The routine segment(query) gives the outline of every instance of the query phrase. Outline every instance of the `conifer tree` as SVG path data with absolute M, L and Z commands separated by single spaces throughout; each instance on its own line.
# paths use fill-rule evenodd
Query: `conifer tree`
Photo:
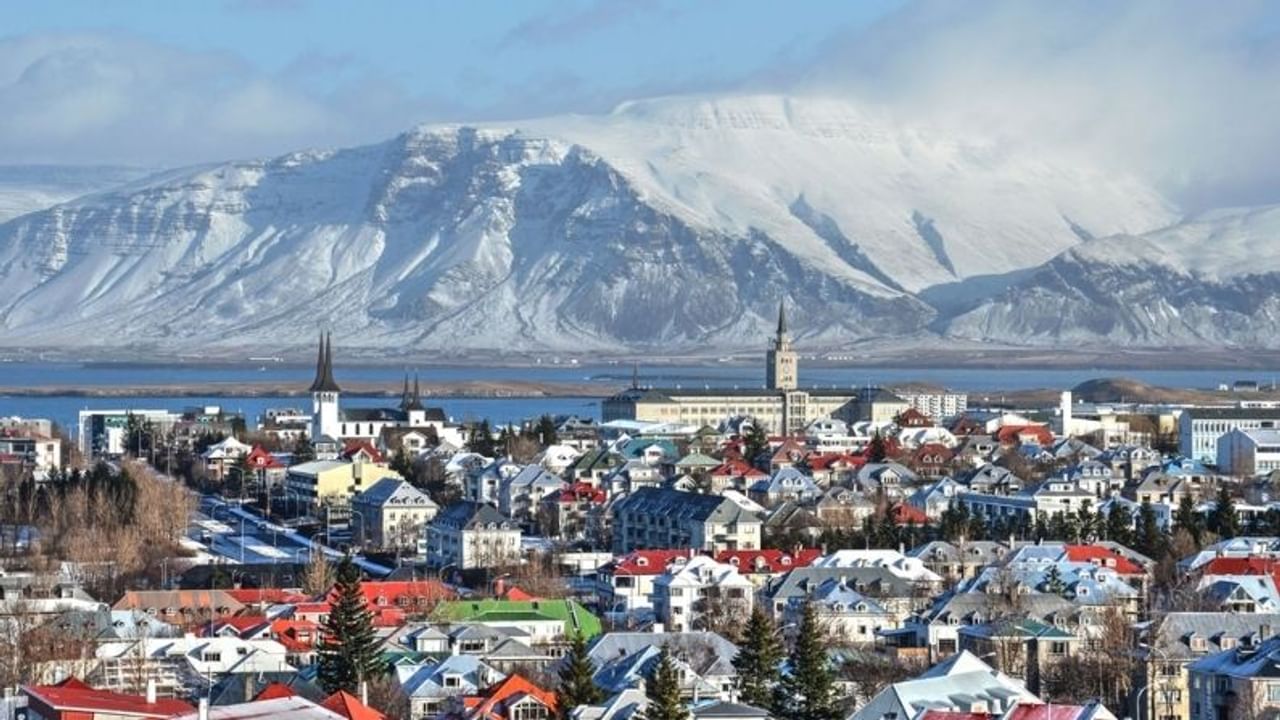
M 293 447 L 292 458 L 292 464 L 300 464 L 305 462 L 309 462 L 315 459 L 315 452 L 314 447 L 310 439 L 305 436 L 299 436 Z
M 360 570 L 347 555 L 339 564 L 331 609 L 323 628 L 323 639 L 319 652 L 319 665 L 318 680 L 326 692 L 332 693 L 341 690 L 357 694 L 361 682 L 375 680 L 385 669 L 377 645 L 370 612 L 361 591 Z
M 866 453 L 868 462 L 877 463 L 883 462 L 887 456 L 887 448 L 885 440 L 877 429 L 867 448 Z
M 672 660 L 668 649 L 664 647 L 659 656 L 657 665 L 645 685 L 647 705 L 639 720 L 689 720 L 690 714 L 681 697 L 679 673 Z
M 1045 592 L 1051 594 L 1061 596 L 1066 588 L 1057 565 L 1051 565 L 1046 573 L 1045 584 Z
M 1134 540 L 1135 549 L 1151 558 L 1162 558 L 1165 542 L 1165 537 L 1159 527 L 1154 511 L 1149 502 L 1143 502 L 1140 508 Z
M 1235 510 L 1234 501 L 1228 489 L 1224 486 L 1219 490 L 1214 508 L 1209 518 L 1209 528 L 1223 538 L 1233 538 L 1239 534 L 1239 521 Z
M 544 447 L 548 447 L 558 442 L 558 436 L 553 418 L 549 415 L 544 414 L 540 418 L 537 425 L 538 442 Z
M 1117 502 L 1111 506 L 1106 519 L 1105 535 L 1108 540 L 1128 546 L 1132 544 L 1132 513 Z
M 772 702 L 773 690 L 781 678 L 779 666 L 786 655 L 773 622 L 760 606 L 756 605 L 744 629 L 738 652 L 733 661 L 733 665 L 737 672 L 741 701 L 749 705 L 767 709 Z
M 761 453 L 769 447 L 768 437 L 761 424 L 753 419 L 743 439 L 743 452 L 744 460 L 749 464 L 754 464 Z
M 559 709 L 562 717 L 567 717 L 574 708 L 583 705 L 594 705 L 603 701 L 604 693 L 594 682 L 593 677 L 595 670 L 589 657 L 586 639 L 582 633 L 575 633 L 571 639 L 570 647 L 559 672 L 558 701 Z
M 795 643 L 789 659 L 789 672 L 779 684 L 775 693 L 774 714 L 783 720 L 838 720 L 841 715 L 836 705 L 834 676 L 828 661 L 826 647 L 812 602 L 805 601 Z
M 1187 531 L 1195 542 L 1198 547 L 1202 540 L 1204 529 L 1203 517 L 1196 511 L 1195 503 L 1190 494 L 1184 494 L 1181 499 L 1174 515 L 1175 525 L 1180 529 Z

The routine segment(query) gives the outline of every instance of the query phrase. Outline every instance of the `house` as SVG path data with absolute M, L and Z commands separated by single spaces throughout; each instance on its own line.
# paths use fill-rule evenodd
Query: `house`
M 149 680 L 154 681 L 160 696 L 191 695 L 209 687 L 212 678 L 220 679 L 229 675 L 244 676 L 297 671 L 288 662 L 288 651 L 281 643 L 266 639 L 245 640 L 236 636 L 202 637 L 187 635 L 180 638 L 145 638 L 140 640 L 104 643 L 97 647 L 95 655 L 100 663 L 89 678 L 98 686 L 117 691 L 143 686 Z
M 617 502 L 613 507 L 613 547 L 615 554 L 624 554 L 636 549 L 657 548 L 692 548 L 715 552 L 730 549 L 759 549 L 761 540 L 761 518 L 731 500 L 720 497 L 655 488 L 643 488 Z
M 597 667 L 592 679 L 595 684 L 607 693 L 615 693 L 641 688 L 651 679 L 660 659 L 662 644 L 654 643 L 645 646 L 638 650 L 615 658 L 605 659 L 603 665 Z M 724 690 L 714 682 L 700 675 L 695 664 L 700 659 L 692 656 L 687 657 L 678 652 L 673 652 L 671 660 L 677 672 L 681 697 L 685 699 L 727 697 L 730 691 Z
M 714 556 L 717 562 L 730 564 L 737 568 L 739 572 L 758 587 L 763 587 L 770 580 L 798 567 L 808 567 L 823 554 L 820 548 L 797 548 L 794 552 L 772 549 L 749 551 L 744 550 L 734 551 L 724 551 Z
M 905 632 L 895 635 L 896 639 L 906 642 L 911 646 L 927 648 L 929 656 L 934 659 L 945 658 L 960 650 L 960 630 L 970 626 L 979 625 L 1001 616 L 1007 610 L 1004 598 L 982 592 L 951 592 L 941 597 L 927 609 L 904 623 Z M 1029 593 L 1018 597 L 1020 615 L 1025 618 L 1038 620 L 1047 624 L 1063 623 L 1078 611 L 1069 600 L 1057 595 L 1042 593 Z
M 96 689 L 72 677 L 54 685 L 27 685 L 20 689 L 27 699 L 26 713 L 20 716 L 34 720 L 118 720 L 171 718 L 192 711 L 192 706 L 184 701 L 168 698 L 157 697 L 154 684 L 148 685 L 145 696 L 131 695 Z
M 654 580 L 665 573 L 672 563 L 685 561 L 690 553 L 686 550 L 672 549 L 636 550 L 615 559 L 601 567 L 597 574 L 597 589 L 601 605 L 608 613 L 625 614 L 652 609 L 653 587 Z
M 925 710 L 933 711 L 946 710 L 971 713 L 989 713 L 1000 716 L 1022 702 L 1035 703 L 1040 702 L 1020 681 L 993 668 L 970 652 L 961 652 L 940 663 L 913 679 L 892 684 L 877 694 L 853 713 L 848 720 L 905 720 L 916 718 Z
M 738 626 L 746 622 L 751 613 L 755 588 L 751 581 L 741 575 L 735 565 L 719 562 L 707 556 L 694 556 L 686 561 L 669 565 L 665 573 L 654 580 L 653 606 L 657 619 L 676 632 L 694 629 L 713 629 Z
M 877 507 L 875 501 L 856 489 L 840 485 L 834 485 L 827 490 L 815 505 L 815 513 L 818 520 L 827 527 L 847 528 L 861 527 L 865 519 L 875 514 Z
M 832 577 L 824 581 L 808 596 L 825 637 L 838 638 L 853 645 L 872 645 L 882 630 L 898 628 L 899 618 L 873 598 L 851 588 L 845 579 Z M 799 624 L 804 601 L 794 597 L 782 615 L 784 624 Z
M 561 489 L 566 484 L 558 477 L 539 464 L 530 464 L 520 469 L 517 473 L 503 478 L 499 485 L 497 494 L 498 508 L 500 512 L 520 524 L 526 529 L 532 529 L 535 523 L 535 512 L 544 498 Z
M 762 591 L 762 600 L 776 619 L 781 619 L 792 605 L 812 595 L 827 580 L 833 579 L 843 580 L 845 584 L 860 593 L 874 596 L 881 605 L 894 614 L 895 620 L 900 623 L 913 613 L 928 608 L 933 592 L 925 586 L 896 575 L 885 567 L 811 567 L 794 569 L 782 577 L 771 580 Z
M 486 664 L 475 656 L 463 654 L 447 656 L 439 660 L 418 664 L 397 665 L 394 669 L 394 682 L 409 701 L 409 716 L 405 720 L 425 720 L 436 717 L 444 708 L 449 698 L 460 695 L 477 695 L 496 683 L 506 678 L 505 674 Z
M 254 474 L 260 487 L 267 488 L 281 487 L 287 474 L 287 465 L 275 455 L 267 451 L 260 446 L 254 446 L 245 459 L 245 463 Z
M 739 648 L 717 633 L 705 631 L 668 632 L 665 627 L 655 626 L 652 632 L 612 632 L 602 635 L 590 646 L 588 656 L 599 675 L 600 670 L 610 665 L 609 678 L 599 678 L 616 684 L 619 677 L 637 678 L 643 675 L 643 661 L 637 669 L 636 659 L 645 659 L 648 649 L 667 649 L 673 658 L 680 659 L 686 670 L 698 679 L 691 677 L 681 686 L 684 693 L 691 694 L 694 688 L 706 689 L 714 688 L 717 695 L 730 693 L 735 686 L 737 675 L 733 662 Z M 630 661 L 611 665 L 617 659 L 630 659 Z
M 237 440 L 232 435 L 208 447 L 201 455 L 205 470 L 212 476 L 219 479 L 225 477 L 229 468 L 238 466 L 240 459 L 251 453 L 252 447 Z
M 945 477 L 950 471 L 955 455 L 952 449 L 943 444 L 930 442 L 920 445 L 910 454 L 909 464 L 920 477 L 934 479 Z
M 1000 561 L 1009 549 L 1006 545 L 995 541 L 967 541 L 955 543 L 935 539 L 909 550 L 908 555 L 921 560 L 928 569 L 945 578 L 960 580 L 974 576 L 987 566 Z
M 1280 636 L 1272 636 L 1208 655 L 1191 663 L 1188 667 L 1190 690 L 1190 720 L 1219 720 L 1223 718 L 1254 717 L 1268 717 L 1280 709 L 1280 683 L 1276 683 L 1276 668 L 1280 661 Z
M 758 481 L 767 478 L 768 474 L 739 458 L 730 458 L 708 472 L 709 484 L 709 493 L 718 495 L 727 489 L 732 489 L 745 491 Z
M 805 503 L 816 499 L 823 493 L 812 478 L 794 466 L 783 466 L 776 470 L 771 477 L 758 480 L 748 488 L 748 496 L 754 501 L 766 507 L 774 507 L 783 502 L 794 502 Z
M 427 495 L 399 477 L 385 477 L 351 498 L 352 533 L 364 543 L 377 548 L 404 550 L 419 553 L 425 550 L 425 526 L 439 513 L 439 507 Z
M 920 487 L 906 499 L 907 503 L 923 512 L 928 521 L 935 521 L 940 520 L 942 516 L 951 506 L 956 495 L 966 489 L 950 477 L 944 477 L 932 483 Z
M 1149 700 L 1135 707 L 1137 720 L 1150 720 L 1154 717 L 1181 720 L 1191 720 L 1192 694 L 1189 666 L 1200 658 L 1242 647 L 1247 649 L 1267 638 L 1280 627 L 1280 613 L 1170 612 L 1146 630 L 1147 637 L 1140 648 L 1143 665 L 1142 676 Z
M 605 491 L 587 483 L 577 483 L 564 486 L 542 499 L 538 520 L 539 530 L 546 535 L 566 540 L 573 540 L 588 536 L 605 537 L 603 529 L 603 512 L 608 498 Z
M 545 689 L 518 674 L 512 674 L 479 694 L 460 696 L 446 706 L 443 718 L 462 720 L 551 720 L 556 716 L 558 709 L 557 695 L 554 691 Z
M 141 611 L 171 623 L 188 626 L 213 619 L 239 614 L 245 606 L 224 590 L 209 590 L 140 591 L 130 590 L 113 606 L 113 610 L 132 610 Z
M 461 570 L 483 567 L 496 567 L 519 561 L 521 531 L 517 524 L 500 514 L 493 506 L 472 501 L 459 501 L 441 511 L 427 526 L 427 560 L 432 566 L 444 569 L 451 566 Z
M 486 599 L 482 600 L 459 600 L 442 602 L 432 616 L 442 622 L 463 624 L 484 625 L 495 628 L 511 628 L 522 630 L 533 645 L 561 643 L 569 636 L 579 634 L 589 639 L 601 634 L 602 628 L 600 620 L 574 600 L 549 599 L 521 601 L 511 600 Z
M 958 633 L 960 650 L 969 652 L 979 657 L 991 657 L 996 670 L 1025 679 L 1027 687 L 1033 692 L 1040 693 L 1040 679 L 1050 664 L 1065 660 L 1075 653 L 1080 639 L 1064 629 L 1029 618 L 1016 619 L 1011 618 L 997 620 L 961 628 Z

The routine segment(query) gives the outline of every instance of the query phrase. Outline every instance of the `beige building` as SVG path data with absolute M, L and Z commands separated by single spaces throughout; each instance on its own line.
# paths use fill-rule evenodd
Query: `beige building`
M 285 482 L 286 495 L 316 506 L 322 501 L 345 501 L 384 478 L 400 478 L 399 474 L 384 465 L 366 461 L 357 455 L 353 461 L 335 460 L 318 460 L 293 466 L 288 469 Z
M 440 508 L 427 495 L 398 477 L 384 477 L 351 499 L 352 534 L 365 544 L 378 548 L 417 551 L 425 550 L 425 527 L 437 514 Z
M 1269 637 L 1275 629 L 1280 629 L 1280 614 L 1258 613 L 1176 612 L 1166 614 L 1156 625 L 1154 643 L 1150 637 L 1140 647 L 1147 690 L 1142 691 L 1140 707 L 1135 707 L 1132 716 L 1140 720 L 1191 720 L 1194 716 L 1190 666 L 1207 657 L 1241 648 L 1250 653 L 1254 645 Z M 1206 718 L 1203 701 L 1199 718 Z M 1205 696 L 1205 688 L 1201 688 L 1201 699 Z M 1217 720 L 1211 714 L 1208 720 Z
M 441 569 L 452 567 L 459 570 L 484 567 L 499 567 L 516 563 L 520 558 L 521 531 L 518 524 L 502 515 L 491 505 L 470 501 L 460 501 L 444 509 L 426 526 L 427 564 Z
M 773 432 L 789 434 L 801 432 L 815 420 L 832 417 L 848 421 L 869 420 L 879 423 L 889 423 L 910 404 L 889 392 L 876 388 L 798 388 L 798 356 L 792 347 L 784 308 L 780 308 L 777 332 L 766 355 L 766 386 L 761 389 L 715 388 L 695 389 L 634 387 L 606 399 L 602 407 L 603 421 L 632 420 L 716 426 L 731 417 L 751 417 Z

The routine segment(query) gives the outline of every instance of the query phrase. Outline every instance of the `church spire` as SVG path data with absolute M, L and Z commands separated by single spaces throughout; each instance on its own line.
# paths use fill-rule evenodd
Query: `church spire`
M 333 377 L 331 347 L 331 333 L 322 333 L 320 338 L 316 372 L 315 378 L 310 388 L 310 392 L 341 392 Z
M 406 372 L 404 378 L 400 407 L 401 410 L 407 410 L 409 406 L 410 402 L 409 375 L 407 371 Z
M 785 311 L 785 297 L 780 302 L 778 315 L 777 332 L 776 331 L 777 337 L 780 341 L 788 333 L 788 329 Z
M 406 407 L 407 410 L 424 410 L 421 400 L 420 384 L 418 374 L 415 370 L 412 393 L 409 397 L 408 405 Z

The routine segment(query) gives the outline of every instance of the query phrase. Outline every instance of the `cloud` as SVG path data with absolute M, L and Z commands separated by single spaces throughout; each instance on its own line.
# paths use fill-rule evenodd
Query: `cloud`
M 1280 7 L 1262 2 L 1205 3 L 1192 1 L 1113 2 L 1102 0 L 1063 3 L 1011 0 L 977 3 L 926 0 L 910 4 L 863 31 L 836 37 L 810 67 L 802 87 L 846 94 L 890 107 L 899 114 L 951 127 L 971 128 L 1014 142 L 1055 146 L 1151 178 L 1191 209 L 1225 203 L 1280 202 L 1280 130 L 1274 120 L 1280 107 L 1280 45 L 1276 40 Z
M 0 41 L 0 149 L 0 163 L 115 163 L 148 166 L 170 165 L 274 154 L 304 147 L 366 142 L 397 132 L 447 108 L 446 103 L 411 95 L 393 82 L 357 67 L 345 76 L 334 73 L 332 65 L 342 60 L 318 56 L 302 59 L 274 75 L 263 73 L 232 53 L 188 51 L 132 37 L 108 34 L 28 36 Z
M 585 5 L 556 15 L 541 15 L 529 18 L 513 27 L 498 44 L 500 49 L 520 45 L 538 46 L 570 42 L 583 35 L 619 25 L 639 15 L 658 11 L 661 7 L 657 0 L 593 0 Z

